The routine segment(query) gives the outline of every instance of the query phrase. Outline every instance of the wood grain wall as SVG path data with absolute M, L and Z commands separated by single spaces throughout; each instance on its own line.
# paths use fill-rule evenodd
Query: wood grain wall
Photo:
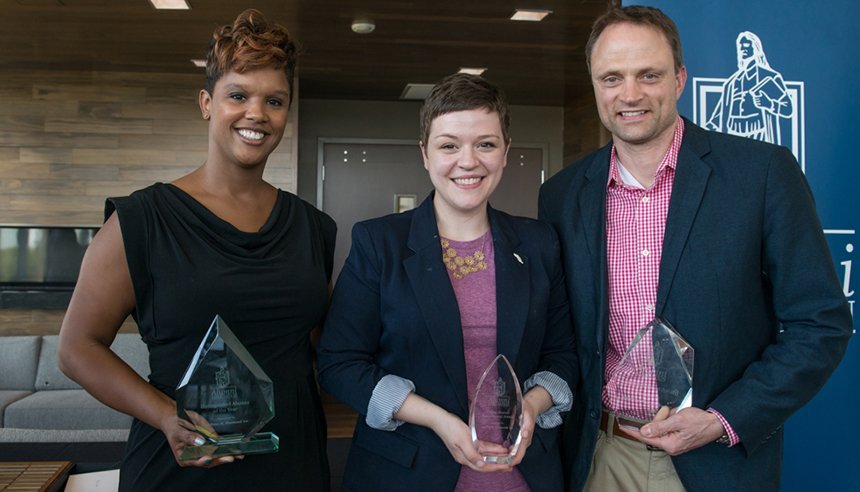
M 582 93 L 571 97 L 567 97 L 565 101 L 563 138 L 564 142 L 564 162 L 565 166 L 603 146 L 610 140 L 611 136 L 600 121 L 593 93 Z
M 203 83 L 203 72 L 190 74 L 93 71 L 4 70 L 0 80 L 0 223 L 43 225 L 97 225 L 101 223 L 105 197 L 129 193 L 158 181 L 168 182 L 198 167 L 206 158 L 207 124 L 201 119 L 196 97 Z M 274 185 L 292 192 L 296 192 L 298 100 L 295 96 L 284 139 L 267 164 L 266 179 Z M 57 333 L 62 313 L 23 311 L 0 313 L 0 334 L 20 334 L 24 325 L 29 333 Z
M 0 219 L 3 223 L 52 225 L 63 224 L 101 224 L 104 197 L 125 194 L 158 181 L 170 181 L 194 169 L 205 160 L 207 124 L 201 119 L 196 97 L 203 81 L 203 74 L 173 74 L 169 73 L 4 71 L 0 84 Z M 282 143 L 268 161 L 266 178 L 275 185 L 294 193 L 296 186 L 296 98 L 292 104 L 291 120 Z

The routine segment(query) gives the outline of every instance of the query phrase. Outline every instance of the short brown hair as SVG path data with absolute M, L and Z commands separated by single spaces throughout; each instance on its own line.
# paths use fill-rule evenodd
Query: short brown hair
M 588 40 L 585 49 L 586 60 L 589 72 L 591 72 L 591 57 L 593 49 L 599 37 L 607 27 L 614 24 L 629 23 L 637 25 L 648 26 L 655 28 L 664 34 L 672 50 L 676 73 L 684 64 L 681 43 L 677 28 L 673 20 L 658 8 L 645 6 L 627 6 L 619 8 L 612 8 L 597 19 L 594 23 Z
M 232 25 L 224 25 L 215 30 L 210 41 L 206 66 L 206 90 L 211 95 L 217 80 L 230 70 L 240 73 L 259 68 L 270 67 L 284 71 L 289 85 L 291 103 L 293 94 L 293 83 L 297 54 L 297 49 L 287 30 L 279 25 L 270 23 L 259 10 L 249 9 L 238 15 Z
M 498 113 L 503 137 L 506 144 L 509 140 L 510 119 L 506 97 L 502 90 L 482 77 L 463 73 L 458 73 L 448 76 L 439 81 L 432 89 L 420 111 L 420 141 L 426 145 L 428 140 L 432 121 L 439 116 L 453 112 L 480 109 Z

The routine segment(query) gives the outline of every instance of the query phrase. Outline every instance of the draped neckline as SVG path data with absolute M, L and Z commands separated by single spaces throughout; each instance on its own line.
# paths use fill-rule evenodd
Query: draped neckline
M 258 231 L 242 231 L 226 220 L 222 219 L 191 195 L 177 186 L 170 183 L 157 183 L 155 186 L 164 190 L 170 206 L 196 226 L 208 232 L 210 236 L 219 237 L 225 242 L 247 251 L 260 248 L 267 249 L 266 245 L 271 244 L 286 232 L 294 217 L 294 208 L 291 203 L 287 202 L 287 193 L 278 189 L 275 203 L 266 220 Z

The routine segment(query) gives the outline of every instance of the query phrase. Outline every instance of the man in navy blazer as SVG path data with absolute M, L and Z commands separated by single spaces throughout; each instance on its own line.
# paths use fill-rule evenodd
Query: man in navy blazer
M 816 394 L 843 357 L 853 322 L 840 288 L 808 185 L 794 157 L 783 147 L 707 131 L 678 116 L 676 105 L 687 77 L 675 24 L 655 7 L 626 7 L 612 10 L 596 21 L 586 51 L 601 120 L 614 136 L 610 144 L 564 169 L 541 187 L 539 217 L 553 225 L 559 234 L 576 337 L 581 378 L 565 429 L 565 456 L 570 490 L 636 490 L 747 491 L 778 490 L 781 471 L 784 421 Z M 631 338 L 645 325 L 628 322 L 646 315 L 667 320 L 695 349 L 692 406 L 630 431 L 617 424 L 628 403 L 617 395 L 639 391 L 657 393 L 656 388 L 625 388 L 614 371 Z

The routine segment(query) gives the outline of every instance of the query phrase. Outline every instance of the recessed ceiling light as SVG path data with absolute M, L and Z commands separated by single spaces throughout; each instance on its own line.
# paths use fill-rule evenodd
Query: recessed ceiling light
M 473 75 L 477 75 L 479 76 L 483 74 L 487 69 L 486 67 L 461 67 L 458 73 L 464 73 Z
M 149 0 L 156 9 L 175 10 L 186 10 L 190 9 L 190 6 L 186 0 Z
M 351 27 L 352 31 L 358 34 L 369 34 L 375 30 L 375 25 L 374 21 L 367 19 L 357 19 L 352 22 Z
M 204 59 L 191 59 L 190 61 L 192 62 L 195 67 L 201 68 L 205 68 L 206 66 L 206 60 Z
M 408 83 L 400 95 L 400 99 L 419 100 L 424 100 L 429 94 L 435 84 L 424 84 Z
M 548 15 L 552 13 L 552 10 L 530 9 L 516 9 L 514 13 L 510 19 L 517 21 L 528 21 L 537 22 L 542 20 Z

